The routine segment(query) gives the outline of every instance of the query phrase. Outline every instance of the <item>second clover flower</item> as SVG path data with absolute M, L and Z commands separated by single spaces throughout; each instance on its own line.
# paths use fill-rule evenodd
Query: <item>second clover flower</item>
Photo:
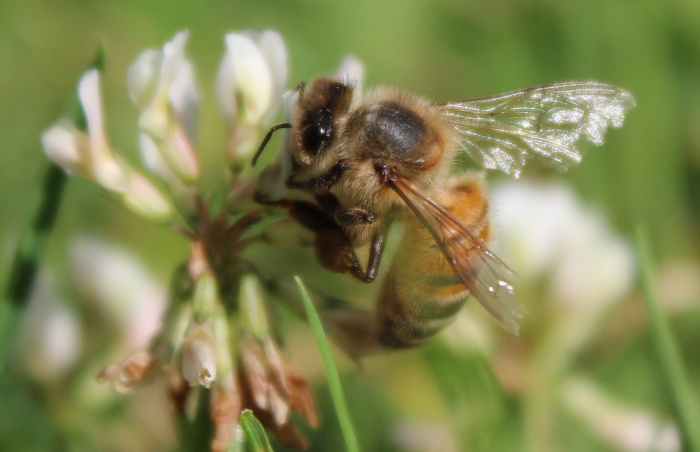
M 281 35 L 273 31 L 258 32 L 253 30 L 248 30 L 242 33 L 231 33 L 226 36 L 226 52 L 219 68 L 216 83 L 217 95 L 231 133 L 228 144 L 228 157 L 231 167 L 238 170 L 249 163 L 253 151 L 257 147 L 262 129 L 266 127 L 278 111 L 287 80 L 287 55 Z

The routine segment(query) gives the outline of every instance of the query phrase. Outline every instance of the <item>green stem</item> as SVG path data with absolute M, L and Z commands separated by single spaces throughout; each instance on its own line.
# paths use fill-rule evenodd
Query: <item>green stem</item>
M 684 450 L 700 452 L 700 404 L 688 377 L 678 346 L 667 319 L 663 313 L 654 282 L 654 275 L 653 262 L 647 233 L 642 227 L 638 227 L 636 237 L 639 258 L 641 283 L 649 319 L 649 325 L 652 344 L 657 359 L 663 389 L 674 413 L 676 422 L 680 430 L 684 445 Z
M 20 318 L 29 298 L 36 276 L 38 266 L 44 253 L 49 236 L 57 218 L 67 177 L 63 169 L 51 162 L 45 171 L 40 196 L 31 214 L 31 219 L 21 234 L 11 268 L 7 285 L 3 291 L 3 300 L 0 300 L 0 379 L 5 373 L 7 359 Z M 76 96 L 69 105 L 70 115 L 78 128 L 85 129 L 86 119 Z M 105 52 L 103 46 L 99 47 L 93 60 L 89 67 L 101 70 L 104 66 Z
M 314 308 L 313 304 L 300 278 L 295 277 L 303 301 L 307 316 L 308 322 L 314 335 L 323 362 L 330 391 L 336 410 L 341 430 L 345 439 L 346 447 L 349 452 L 359 452 L 359 447 L 348 410 L 339 375 L 333 359 L 330 347 L 325 335 L 320 319 Z
M 240 424 L 244 434 L 244 439 L 248 446 L 248 450 L 255 452 L 273 452 L 273 451 L 264 428 L 258 420 L 250 410 L 245 410 L 241 413 Z
M 41 194 L 36 206 L 33 210 L 33 217 L 27 226 L 22 231 L 11 267 L 11 271 L 0 308 L 0 375 L 4 374 L 7 360 L 21 315 L 27 304 L 36 276 L 39 264 L 44 253 L 48 239 L 57 217 L 67 177 L 63 169 L 54 164 L 50 164 L 47 168 L 43 180 Z
M 16 252 L 6 292 L 6 301 L 17 307 L 21 308 L 26 304 L 36 273 L 39 261 L 43 255 L 47 239 L 54 225 L 59 209 L 61 198 L 67 177 L 63 169 L 54 164 L 50 164 L 46 170 L 42 184 L 41 197 L 39 204 L 34 212 L 34 217 L 28 226 L 23 231 L 20 237 L 18 248 Z

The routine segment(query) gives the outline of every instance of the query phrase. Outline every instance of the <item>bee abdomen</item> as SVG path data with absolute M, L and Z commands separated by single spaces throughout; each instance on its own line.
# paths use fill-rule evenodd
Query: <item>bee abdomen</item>
M 379 319 L 379 340 L 382 345 L 393 348 L 403 348 L 418 345 L 441 330 L 451 321 L 467 300 L 469 292 L 463 284 L 454 278 L 449 277 L 431 276 L 409 281 L 398 282 L 391 271 L 385 282 L 380 298 L 378 311 Z

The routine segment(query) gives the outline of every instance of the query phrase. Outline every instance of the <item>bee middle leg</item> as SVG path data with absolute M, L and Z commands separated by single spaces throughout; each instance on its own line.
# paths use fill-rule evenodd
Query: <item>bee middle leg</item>
M 314 246 L 317 260 L 322 267 L 337 273 L 349 273 L 362 282 L 372 282 L 376 277 L 384 248 L 384 233 L 380 232 L 374 235 L 371 243 L 367 269 L 363 270 L 353 246 L 348 237 L 333 213 L 342 211 L 335 197 L 329 194 L 316 195 L 317 205 L 307 201 L 286 199 L 270 200 L 256 194 L 255 201 L 261 204 L 280 207 L 288 209 L 290 216 L 300 224 L 314 233 Z M 359 219 L 352 224 L 363 223 L 371 223 L 374 219 L 374 215 L 362 209 L 344 209 L 348 211 L 356 211 Z
M 332 215 L 336 225 L 339 225 L 343 235 L 347 237 L 342 227 L 349 226 L 367 224 L 372 224 L 375 219 L 375 215 L 371 212 L 362 208 L 343 208 L 340 204 L 335 196 L 330 194 L 316 194 L 315 198 L 321 208 L 330 216 Z M 382 229 L 373 235 L 370 247 L 368 264 L 365 271 L 358 265 L 351 269 L 351 273 L 358 279 L 364 282 L 372 282 L 376 277 L 383 253 L 385 241 L 384 238 L 386 232 Z
M 363 270 L 352 244 L 342 228 L 329 214 L 320 207 L 310 202 L 289 200 L 287 205 L 291 216 L 303 226 L 315 233 L 314 246 L 317 260 L 322 267 L 337 273 L 349 273 L 359 280 L 365 282 L 372 282 L 376 277 L 384 245 L 384 239 L 383 234 L 378 234 L 372 242 L 367 270 Z

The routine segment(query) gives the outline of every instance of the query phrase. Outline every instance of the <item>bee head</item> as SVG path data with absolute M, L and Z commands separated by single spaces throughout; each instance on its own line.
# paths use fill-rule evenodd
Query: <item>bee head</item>
M 338 134 L 337 130 L 339 122 L 348 112 L 352 99 L 352 88 L 336 79 L 328 78 L 320 78 L 313 81 L 310 87 L 300 92 L 298 121 L 295 128 L 297 132 L 297 146 L 299 150 L 298 163 L 308 165 L 312 163 L 316 157 L 331 147 Z

